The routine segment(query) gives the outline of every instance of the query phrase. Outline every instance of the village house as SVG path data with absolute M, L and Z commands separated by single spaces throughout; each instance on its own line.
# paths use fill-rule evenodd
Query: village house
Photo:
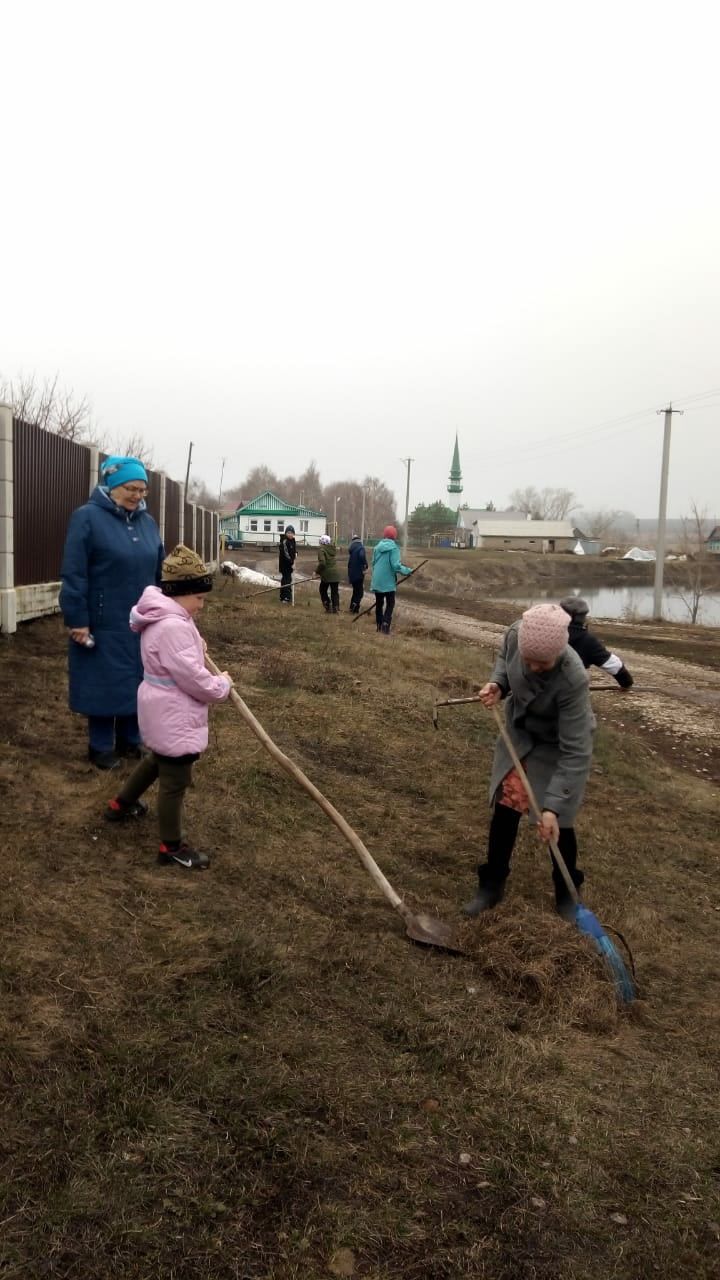
M 720 555 L 720 525 L 716 525 L 708 536 L 705 542 L 705 547 L 708 553 Z
M 327 533 L 327 521 L 325 515 L 306 506 L 289 504 L 271 491 L 266 491 L 246 503 L 241 503 L 232 514 L 221 516 L 221 533 L 236 541 L 253 545 L 276 544 L 289 523 L 293 525 L 298 545 L 317 546 L 321 535 Z
M 587 537 L 568 520 L 534 520 L 522 513 L 514 511 L 493 511 L 466 508 L 458 510 L 456 534 L 457 545 L 466 547 L 505 550 L 524 550 L 543 554 L 555 552 L 576 552 L 584 554 L 599 554 L 601 543 Z

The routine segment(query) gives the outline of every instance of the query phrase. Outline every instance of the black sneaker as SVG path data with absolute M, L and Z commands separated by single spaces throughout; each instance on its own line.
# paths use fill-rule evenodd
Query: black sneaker
M 173 864 L 184 868 L 201 870 L 209 868 L 210 860 L 207 855 L 194 849 L 183 841 L 178 849 L 174 850 L 164 843 L 161 843 L 157 861 L 162 865 L 169 865 Z
M 104 813 L 105 820 L 112 822 L 122 822 L 131 819 L 140 819 L 146 816 L 149 807 L 140 800 L 130 803 L 124 802 L 116 797 L 109 801 Z
M 121 758 L 134 759 L 138 760 L 142 758 L 143 752 L 141 744 L 118 740 L 115 747 L 115 754 Z
M 104 771 L 109 771 L 119 767 L 120 761 L 114 751 L 100 751 L 89 746 L 88 753 L 88 757 L 91 763 L 97 768 Z
M 504 887 L 480 887 L 475 897 L 462 907 L 463 914 L 470 918 L 474 918 L 498 905 L 502 901 L 504 894 Z

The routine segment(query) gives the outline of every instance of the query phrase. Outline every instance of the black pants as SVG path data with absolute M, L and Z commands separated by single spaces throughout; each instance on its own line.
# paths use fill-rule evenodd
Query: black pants
M 386 633 L 390 632 L 392 618 L 395 605 L 396 592 L 379 592 L 375 591 L 375 604 L 376 622 L 377 630 Z
M 182 840 L 182 810 L 185 791 L 192 785 L 192 765 L 198 758 L 197 753 L 178 757 L 170 757 L 159 755 L 153 752 L 144 757 L 130 776 L 117 797 L 124 803 L 131 804 L 138 800 L 159 777 L 158 814 L 160 839 L 164 843 L 176 843 Z
M 293 568 L 286 569 L 281 570 L 281 583 L 283 584 L 279 593 L 279 598 L 281 602 L 292 602 L 292 589 L 291 587 Z
M 339 583 L 335 582 L 327 583 L 321 580 L 319 589 L 320 595 L 325 611 L 329 612 L 331 607 L 329 595 L 332 601 L 332 612 L 335 613 L 339 612 Z
M 496 802 L 492 815 L 488 843 L 487 861 L 478 866 L 479 883 L 482 888 L 501 888 L 509 873 L 512 854 L 521 816 L 517 811 Z M 584 880 L 584 874 L 577 866 L 577 843 L 573 827 L 560 827 L 558 845 L 576 888 L 580 887 Z M 553 857 L 553 878 L 557 901 L 567 897 L 567 888 Z
M 351 581 L 352 595 L 350 606 L 350 611 L 355 613 L 359 612 L 361 603 L 364 595 L 364 581 L 361 577 L 359 580 Z

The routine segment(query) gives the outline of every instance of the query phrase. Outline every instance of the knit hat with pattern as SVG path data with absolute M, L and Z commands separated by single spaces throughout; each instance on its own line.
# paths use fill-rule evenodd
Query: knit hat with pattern
M 518 644 L 521 657 L 526 660 L 541 662 L 556 662 L 568 644 L 569 616 L 560 605 L 552 603 L 544 603 L 533 606 L 523 613 L 518 632 Z
M 212 576 L 203 561 L 194 551 L 182 544 L 178 544 L 163 562 L 161 589 L 166 596 L 179 596 L 205 593 L 212 590 L 213 584 Z

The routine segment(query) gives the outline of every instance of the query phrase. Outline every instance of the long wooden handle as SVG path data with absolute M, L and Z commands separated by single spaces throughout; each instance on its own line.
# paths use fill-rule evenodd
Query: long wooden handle
M 513 762 L 515 768 L 526 790 L 532 811 L 538 822 L 542 822 L 542 812 L 528 778 L 497 705 L 492 705 L 492 710 L 498 729 Z M 549 844 L 552 852 L 572 900 L 577 904 L 579 900 L 579 896 L 564 859 L 555 840 L 551 838 Z
M 366 847 L 344 818 L 292 760 L 283 753 L 270 737 L 233 687 L 230 692 L 230 698 L 246 724 L 284 771 L 290 775 L 315 801 L 337 827 L 358 856 L 376 885 L 394 907 L 406 918 L 412 914 L 382 872 Z M 206 663 L 209 670 L 216 675 L 222 674 L 207 653 Z
M 292 579 L 290 583 L 282 583 L 269 587 L 265 588 L 253 593 L 250 599 L 255 598 L 260 595 L 286 588 L 292 587 L 313 581 L 312 577 L 306 578 Z

